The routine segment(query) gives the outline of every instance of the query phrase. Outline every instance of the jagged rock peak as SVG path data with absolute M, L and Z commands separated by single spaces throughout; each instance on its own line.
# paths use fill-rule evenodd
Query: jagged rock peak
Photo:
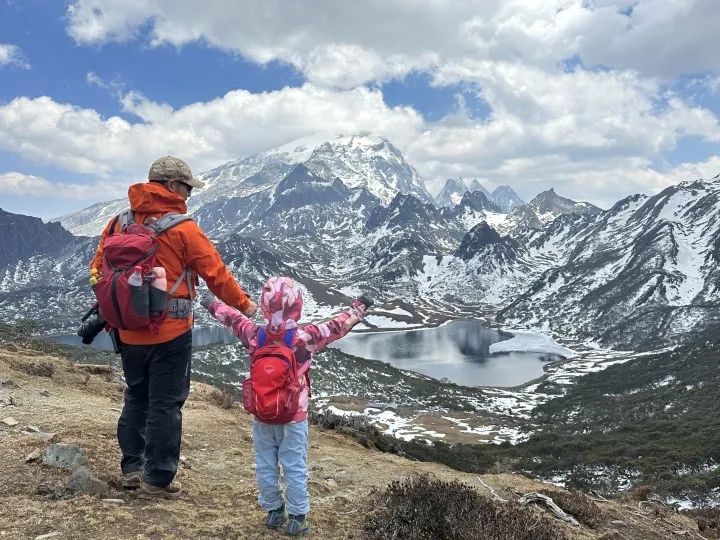
M 458 206 L 460 208 L 466 207 L 476 210 L 489 210 L 495 212 L 500 212 L 502 211 L 494 202 L 490 200 L 486 194 L 480 191 L 468 191 L 463 196 Z
M 537 195 L 528 205 L 536 214 L 540 221 L 544 223 L 548 223 L 560 215 L 570 213 L 595 215 L 603 210 L 587 202 L 577 202 L 567 198 L 562 197 L 555 192 L 554 188 L 550 188 Z
M 473 179 L 468 185 L 467 183 L 469 191 L 480 191 L 489 197 L 490 194 L 486 188 L 480 183 L 478 179 Z
M 299 164 L 284 177 L 275 189 L 275 207 L 281 206 L 287 208 L 318 204 L 323 205 L 348 200 L 350 196 L 350 191 L 339 178 L 329 179 L 316 175 L 303 164 Z
M 417 223 L 442 222 L 443 220 L 439 210 L 432 204 L 424 202 L 412 195 L 398 193 L 387 207 L 379 207 L 375 209 L 368 219 L 366 224 L 368 228 L 375 228 L 387 224 L 394 225 L 412 223 Z
M 492 193 L 490 197 L 493 202 L 503 211 L 507 213 L 520 206 L 526 205 L 525 203 L 509 185 L 499 185 Z
M 462 178 L 455 179 L 451 178 L 446 180 L 444 186 L 435 198 L 435 204 L 439 207 L 450 207 L 459 204 L 459 203 L 463 196 L 469 189 Z
M 513 249 L 517 247 L 517 242 L 511 238 L 506 236 L 502 236 L 485 221 L 482 221 L 476 225 L 464 236 L 460 246 L 455 252 L 455 256 L 462 258 L 464 260 L 468 260 L 473 257 L 486 246 L 502 244 L 509 248 Z
M 41 218 L 12 213 L 0 209 L 0 236 L 3 240 L 0 244 L 0 266 L 36 253 L 57 253 L 65 245 L 73 239 L 73 235 L 56 222 L 44 223 Z

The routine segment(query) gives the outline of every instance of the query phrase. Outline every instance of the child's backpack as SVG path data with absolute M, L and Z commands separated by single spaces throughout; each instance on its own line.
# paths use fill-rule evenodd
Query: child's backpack
M 273 424 L 285 424 L 292 421 L 299 409 L 299 402 L 302 386 L 293 349 L 293 344 L 297 328 L 292 328 L 283 334 L 267 335 L 265 327 L 261 327 L 258 332 L 258 346 L 251 356 L 250 377 L 243 382 L 243 407 L 262 422 Z
M 155 264 L 156 254 L 158 247 L 157 237 L 180 222 L 193 219 L 186 215 L 170 213 L 158 219 L 150 218 L 143 224 L 135 223 L 132 210 L 127 210 L 115 218 L 109 228 L 110 232 L 103 241 L 103 259 L 101 277 L 94 287 L 100 313 L 110 326 L 117 329 L 132 330 L 148 328 L 157 332 L 157 324 L 167 315 L 167 303 L 163 301 L 161 311 L 150 312 L 150 301 L 151 293 L 150 280 L 143 279 L 142 285 L 133 286 L 128 281 L 137 266 L 141 267 L 143 276 L 152 276 L 152 268 Z M 171 289 L 166 293 L 171 297 L 185 278 L 190 288 L 191 272 L 186 268 Z M 113 232 L 119 221 L 122 229 L 118 233 Z M 190 309 L 192 301 L 186 300 Z

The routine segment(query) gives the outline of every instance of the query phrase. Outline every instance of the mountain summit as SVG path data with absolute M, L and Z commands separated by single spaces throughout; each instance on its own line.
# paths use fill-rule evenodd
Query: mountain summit
M 560 196 L 551 188 L 537 195 L 528 205 L 543 224 L 551 222 L 560 215 L 568 214 L 593 215 L 600 214 L 603 210 L 587 202 L 577 202 Z
M 303 164 L 313 174 L 331 180 L 338 178 L 349 188 L 365 188 L 387 205 L 397 193 L 411 194 L 426 202 L 432 200 L 416 170 L 406 161 L 400 150 L 384 137 L 370 134 L 328 137 L 315 136 L 303 138 L 218 167 L 202 175 L 209 186 L 190 201 L 191 209 L 221 197 L 246 196 L 266 189 L 275 185 L 299 164 Z

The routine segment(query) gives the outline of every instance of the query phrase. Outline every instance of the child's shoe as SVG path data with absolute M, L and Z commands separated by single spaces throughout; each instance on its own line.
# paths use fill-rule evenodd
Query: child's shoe
M 266 526 L 271 529 L 277 529 L 281 527 L 285 522 L 287 518 L 285 511 L 285 507 L 284 505 L 279 508 L 275 510 L 269 511 L 266 520 Z
M 302 536 L 309 532 L 310 527 L 310 523 L 305 515 L 289 515 L 289 521 L 286 528 L 286 533 L 291 536 Z

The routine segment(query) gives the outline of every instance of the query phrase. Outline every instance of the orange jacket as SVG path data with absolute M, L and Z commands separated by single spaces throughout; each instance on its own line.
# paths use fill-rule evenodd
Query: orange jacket
M 213 245 L 207 238 L 196 222 L 188 220 L 177 225 L 166 231 L 158 237 L 157 265 L 165 268 L 167 274 L 168 288 L 173 285 L 187 266 L 193 273 L 193 284 L 197 275 L 203 278 L 211 291 L 225 303 L 243 311 L 248 307 L 250 299 L 236 281 L 223 262 L 219 254 Z M 179 195 L 167 189 L 161 184 L 149 182 L 131 185 L 128 192 L 130 204 L 136 223 L 142 223 L 149 217 L 158 217 L 170 213 L 186 213 L 187 209 L 184 199 Z M 121 341 L 128 344 L 155 344 L 169 341 L 192 328 L 192 317 L 184 319 L 167 318 L 160 324 L 159 333 L 154 334 L 148 330 L 120 330 Z M 111 220 L 105 228 L 94 258 L 90 264 L 90 268 L 102 269 L 103 249 L 103 241 L 110 232 Z M 189 291 L 185 280 L 176 291 L 175 297 L 194 298 L 194 291 Z M 120 225 L 115 225 L 115 231 L 119 231 Z

